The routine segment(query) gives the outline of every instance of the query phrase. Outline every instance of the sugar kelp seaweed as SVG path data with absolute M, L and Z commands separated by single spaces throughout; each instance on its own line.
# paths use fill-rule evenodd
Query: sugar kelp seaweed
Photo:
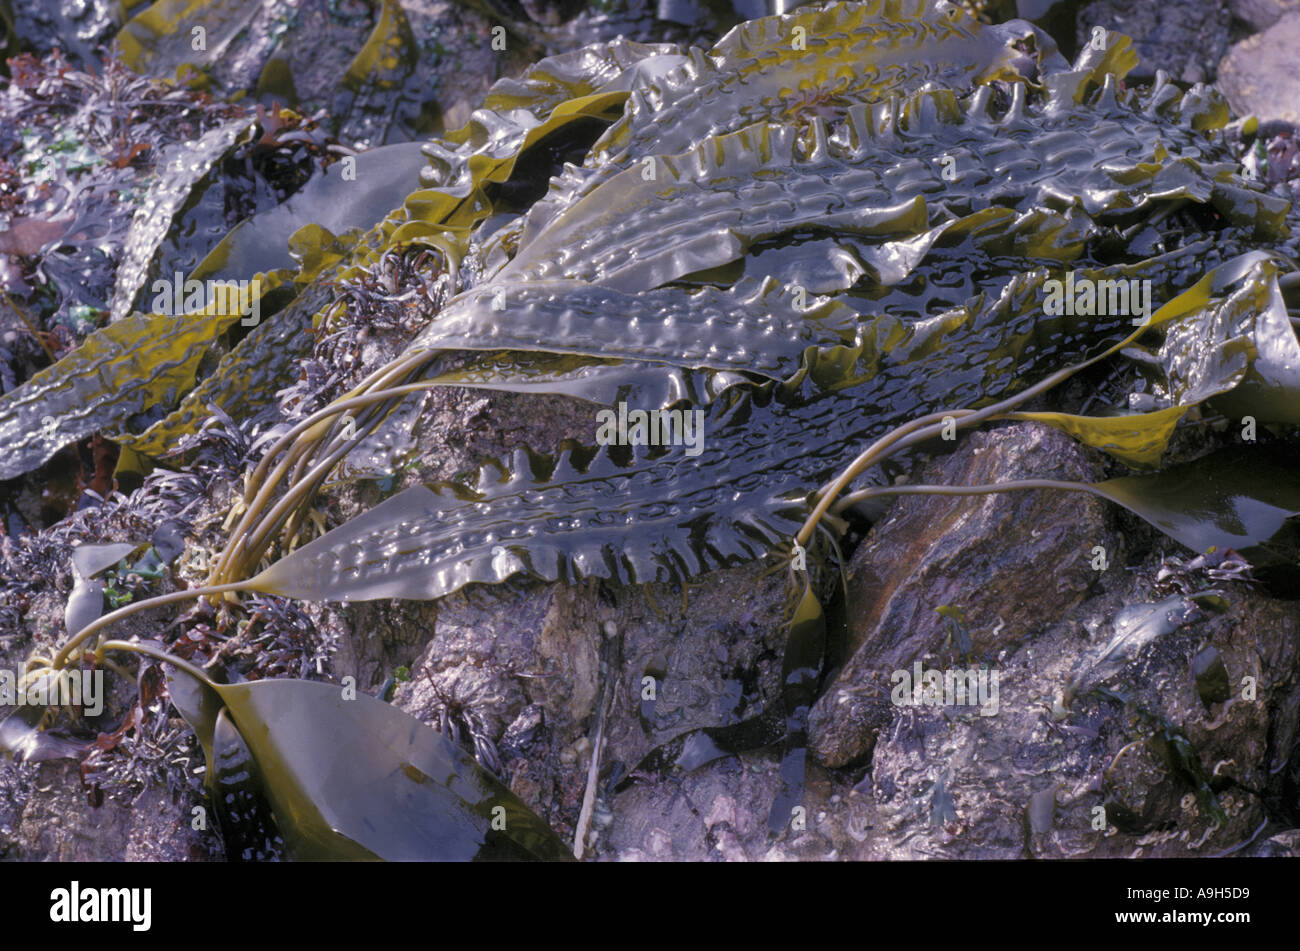
M 546 824 L 504 786 L 446 738 L 413 717 L 377 699 L 327 684 L 285 678 L 222 685 L 205 672 L 150 645 L 110 642 L 104 647 L 138 652 L 170 664 L 170 698 L 195 731 L 206 755 L 206 778 L 231 859 L 267 859 L 284 849 L 291 858 L 306 860 L 420 860 L 565 859 L 568 851 Z
M 1246 243 L 1246 228 L 1281 234 L 1281 207 L 1259 193 L 1248 216 L 1228 193 L 1233 167 L 1192 127 L 1204 104 L 1118 96 L 1111 73 L 1080 103 L 1066 83 L 1039 95 L 1018 84 L 1000 111 L 984 89 L 960 102 L 950 90 L 923 91 L 890 103 L 854 106 L 837 126 L 815 117 L 799 129 L 762 122 L 708 139 L 686 154 L 659 157 L 661 172 L 651 181 L 634 166 L 615 175 L 557 217 L 497 273 L 449 303 L 411 348 L 525 349 L 717 366 L 787 379 L 715 402 L 705 420 L 706 444 L 697 457 L 648 449 L 575 451 L 547 461 L 529 453 L 474 486 L 417 486 L 291 555 L 250 584 L 309 598 L 346 588 L 350 597 L 436 597 L 470 581 L 497 581 L 520 569 L 548 579 L 606 575 L 627 582 L 678 578 L 761 554 L 790 536 L 813 490 L 851 460 L 859 447 L 918 415 L 1006 397 L 1055 369 L 1096 355 L 1131 336 L 1130 315 L 1044 317 L 1045 283 L 1067 263 L 1089 280 L 1151 281 L 1159 298 L 1182 301 L 1158 317 L 1202 325 L 1223 310 L 1207 285 L 1187 299 L 1176 294 L 1188 277 Z M 756 246 L 806 231 L 834 235 L 862 253 L 844 280 L 871 297 L 829 294 L 791 323 L 789 285 L 776 307 L 736 289 L 686 289 L 673 282 L 750 255 Z M 1086 250 L 1091 239 L 1175 200 L 1202 203 L 1238 221 L 1215 249 L 1193 245 L 1133 264 L 1104 264 Z M 1037 417 L 1134 461 L 1155 462 L 1181 410 L 1237 384 L 1246 367 L 1228 373 L 1219 362 L 1201 372 L 1217 385 L 1190 389 L 1170 380 L 1169 410 L 1119 425 L 1044 414 Z M 1000 269 L 991 281 L 970 286 L 966 302 L 908 319 L 916 286 L 953 259 Z M 912 269 L 894 267 L 888 288 L 879 283 L 880 265 L 920 239 L 925 251 Z M 1270 292 L 1273 273 L 1228 269 L 1249 287 L 1234 299 Z M 957 153 L 957 176 L 946 181 L 941 157 Z
M 419 164 L 418 146 L 403 144 L 373 150 L 351 160 L 357 179 L 339 187 L 345 171 L 340 163 L 318 177 L 291 200 L 240 224 L 187 277 L 187 281 L 249 281 L 252 295 L 263 299 L 278 287 L 311 288 L 314 307 L 304 313 L 302 304 L 278 315 L 259 307 L 266 321 L 220 361 L 216 373 L 194 389 L 198 364 L 221 334 L 248 315 L 217 296 L 199 311 L 177 314 L 134 314 L 92 334 L 83 346 L 0 399 L 0 437 L 11 451 L 0 460 L 0 478 L 11 478 L 42 463 L 63 445 L 98 431 L 121 434 L 121 442 L 142 453 L 161 454 L 171 441 L 200 425 L 210 401 L 246 417 L 269 403 L 296 358 L 304 353 L 311 315 L 324 306 L 324 282 L 313 283 L 322 270 L 329 270 L 377 222 L 402 200 L 404 175 L 413 184 Z M 154 298 L 139 286 L 145 261 L 133 266 L 119 274 L 120 300 Z M 147 410 L 176 411 L 138 438 L 128 435 L 131 418 Z M 324 222 L 340 233 L 334 234 L 316 222 Z
M 290 61 L 300 61 L 318 38 L 303 41 L 304 32 L 319 28 L 319 17 L 273 0 L 159 0 L 151 4 L 139 4 L 115 36 L 122 59 L 137 72 L 177 77 L 194 84 L 224 87 L 228 96 L 237 90 L 273 93 L 283 98 L 296 89 Z M 419 62 L 419 46 L 399 0 L 384 0 L 373 10 L 374 26 L 349 64 L 325 89 L 311 91 L 329 103 L 331 120 L 338 138 L 349 141 L 366 140 L 376 145 L 407 141 L 430 131 L 433 117 L 423 102 L 431 65 Z

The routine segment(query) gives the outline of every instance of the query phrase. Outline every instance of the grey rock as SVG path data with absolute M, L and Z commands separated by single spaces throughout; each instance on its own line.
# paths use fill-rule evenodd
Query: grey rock
M 1159 4 L 1133 3 L 1122 0 L 1096 0 L 1080 8 L 1077 17 L 1076 41 L 1081 48 L 1089 42 L 1094 28 L 1098 26 L 1121 33 L 1131 38 L 1140 60 L 1139 64 L 1129 75 L 1130 80 L 1150 80 L 1158 68 L 1173 76 L 1190 82 L 1205 79 L 1204 71 L 1213 69 L 1228 49 L 1230 17 L 1226 0 L 1168 0 Z
M 1262 120 L 1279 119 L 1294 123 L 1300 122 L 1300 76 L 1295 69 L 1295 49 L 1300 40 L 1300 11 L 1288 13 L 1262 33 L 1248 38 L 1234 45 L 1220 63 L 1218 85 L 1234 110 L 1240 115 L 1254 115 Z
M 853 654 L 836 681 L 813 708 L 812 748 L 825 764 L 836 767 L 859 761 L 870 752 L 875 733 L 893 718 L 891 673 L 932 655 L 954 656 L 957 645 L 946 646 L 952 627 L 935 609 L 946 605 L 961 609 L 968 623 L 973 656 L 992 655 L 1037 634 L 1052 619 L 1080 602 L 1099 575 L 1092 567 L 1093 548 L 1101 545 L 1110 564 L 1121 561 L 1122 543 L 1108 527 L 1104 508 L 1096 500 L 1079 494 L 1045 490 L 958 498 L 902 496 L 851 559 L 849 567 L 849 647 Z M 1032 424 L 973 434 L 952 456 L 932 462 L 917 480 L 925 484 L 964 485 L 992 483 L 1033 476 L 1091 481 L 1098 472 L 1077 445 L 1056 430 Z
M 1258 31 L 1266 30 L 1284 16 L 1290 13 L 1300 11 L 1300 0 L 1229 0 L 1232 13 Z

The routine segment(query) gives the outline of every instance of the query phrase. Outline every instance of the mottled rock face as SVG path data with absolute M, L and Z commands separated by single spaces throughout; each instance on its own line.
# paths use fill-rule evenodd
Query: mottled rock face
M 66 760 L 34 764 L 0 764 L 0 859 L 8 861 L 190 861 L 220 860 L 224 852 L 215 831 L 194 829 L 192 810 L 200 800 L 187 793 L 174 795 L 161 786 L 151 786 L 133 798 L 109 797 L 97 808 L 88 803 L 77 764 Z
M 1132 37 L 1141 62 L 1129 80 L 1153 78 L 1156 69 L 1162 69 L 1173 78 L 1189 83 L 1212 81 L 1214 65 L 1222 57 L 1228 46 L 1230 14 L 1225 0 L 1171 0 L 1159 3 L 1130 3 L 1123 0 L 1095 0 L 1078 9 L 1076 40 L 1081 48 L 1090 42 L 1095 27 L 1099 26 L 1118 31 Z
M 1254 115 L 1262 120 L 1279 119 L 1294 123 L 1300 122 L 1300 79 L 1294 67 L 1296 43 L 1300 41 L 1300 10 L 1295 10 L 1280 18 L 1263 32 L 1235 44 L 1221 62 L 1219 69 L 1219 86 L 1235 111 L 1241 115 Z
M 1076 700 L 1065 717 L 1054 719 L 1050 707 L 1064 675 L 1112 632 L 1105 623 L 1092 638 L 1077 622 L 1105 615 L 1105 605 L 1143 600 L 1145 583 L 1138 576 L 1129 592 L 1090 600 L 1001 664 L 999 712 L 990 718 L 938 706 L 902 709 L 880 734 L 871 764 L 874 828 L 862 858 L 963 857 L 1004 858 L 1033 857 L 1212 855 L 1248 846 L 1264 826 L 1266 808 L 1291 788 L 1277 773 L 1296 740 L 1295 610 L 1233 586 L 1229 612 L 1193 623 L 1150 644 L 1107 680 L 1106 689 L 1129 700 L 1094 693 Z M 1192 659 L 1207 642 L 1221 651 L 1235 688 L 1231 700 L 1206 707 L 1195 690 Z M 1183 770 L 1167 755 L 1160 724 L 1179 728 L 1224 813 L 1224 824 L 1216 827 Z M 1254 700 L 1242 700 L 1241 678 L 1260 674 L 1274 670 L 1277 681 L 1264 674 Z M 1261 846 L 1274 851 L 1291 847 L 1282 842 Z
M 1056 491 L 1033 491 L 961 498 L 902 496 L 853 557 L 849 567 L 850 660 L 816 706 L 812 716 L 814 753 L 828 766 L 839 767 L 861 760 L 870 752 L 875 732 L 892 719 L 891 672 L 911 669 L 915 661 L 932 658 L 954 667 L 960 645 L 952 642 L 953 624 L 935 609 L 954 606 L 964 614 L 972 656 L 992 656 L 1031 637 L 1082 600 L 1099 575 L 1092 565 L 1099 545 L 1111 563 L 1119 558 L 1122 544 L 1108 528 L 1104 506 L 1088 496 Z M 1098 475 L 1079 448 L 1061 433 L 1035 424 L 975 434 L 952 455 L 928 466 L 919 480 L 927 484 L 973 485 L 1034 476 L 1089 481 Z
M 1296 812 L 1296 779 L 1290 766 L 1300 727 L 1300 613 L 1293 602 L 1275 601 L 1242 584 L 1168 572 L 1158 581 L 1159 551 L 1126 565 L 1125 548 L 1142 553 L 1148 537 L 1121 538 L 1109 525 L 1116 520 L 1085 497 L 1037 491 L 967 499 L 905 496 L 873 530 L 850 564 L 850 628 L 856 651 L 813 710 L 813 751 L 829 767 L 851 766 L 844 785 L 868 773 L 850 793 L 818 802 L 816 830 L 842 855 L 855 858 L 1140 856 L 1209 855 L 1225 852 L 1288 854 L 1294 842 L 1262 834 Z M 968 485 L 1038 475 L 1095 478 L 1091 465 L 1071 443 L 1036 426 L 1015 426 L 975 436 L 950 456 L 928 464 L 922 482 Z M 986 666 L 998 675 L 996 710 L 949 702 L 898 705 L 891 701 L 891 671 L 912 669 L 918 660 L 926 670 Z M 1098 662 L 1140 605 L 1178 605 L 1174 621 L 1103 664 Z M 967 661 L 950 642 L 946 620 L 932 610 L 941 603 L 963 608 L 971 646 Z M 1187 606 L 1177 595 L 1215 587 L 1228 602 L 1222 614 Z M 1105 549 L 1106 568 L 1094 570 L 1095 545 Z
M 1230 0 L 1230 7 L 1232 14 L 1246 23 L 1256 30 L 1265 30 L 1271 26 L 1288 13 L 1300 11 L 1300 0 Z

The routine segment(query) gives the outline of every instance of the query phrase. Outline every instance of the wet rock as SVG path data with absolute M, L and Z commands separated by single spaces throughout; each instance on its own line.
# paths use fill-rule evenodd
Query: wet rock
M 513 790 L 569 840 L 574 836 L 597 734 L 601 699 L 605 695 L 599 794 L 590 852 L 607 859 L 702 860 L 762 858 L 770 847 L 767 820 L 780 783 L 776 754 L 764 751 L 723 758 L 683 775 L 644 775 L 614 794 L 612 779 L 627 775 L 652 749 L 691 729 L 740 722 L 777 701 L 786 593 L 783 574 L 753 566 L 707 574 L 684 590 L 675 584 L 617 588 L 594 582 L 573 586 L 521 582 L 468 588 L 431 606 L 427 628 L 432 636 L 412 667 L 411 681 L 398 687 L 392 702 L 433 726 L 448 729 L 469 749 L 496 748 L 497 764 Z M 647 669 L 656 671 L 653 706 L 642 705 Z M 800 854 L 817 850 L 806 842 Z
M 1260 857 L 1286 857 L 1291 858 L 1300 857 L 1300 829 L 1293 829 L 1270 837 L 1262 841 L 1250 854 Z
M 1295 46 L 1300 42 L 1300 11 L 1287 14 L 1262 33 L 1248 38 L 1234 45 L 1220 63 L 1218 84 L 1234 111 L 1241 115 L 1254 115 L 1262 120 L 1279 119 L 1293 123 L 1300 122 L 1300 77 L 1294 69 Z
M 192 861 L 219 860 L 223 855 L 222 844 L 208 813 L 205 830 L 194 830 L 191 809 L 200 804 L 186 793 L 173 794 L 161 786 L 150 787 L 134 797 L 110 797 L 96 808 L 88 803 L 76 762 L 57 761 L 40 764 L 5 763 L 0 768 L 0 857 L 12 861 Z
M 1300 0 L 1230 0 L 1230 7 L 1233 15 L 1245 22 L 1258 31 L 1266 30 L 1284 16 L 1293 12 L 1300 12 Z
M 1157 69 L 1162 69 L 1173 78 L 1191 83 L 1213 80 L 1214 65 L 1222 58 L 1228 47 L 1230 14 L 1225 0 L 1171 0 L 1157 4 L 1136 4 L 1119 0 L 1098 0 L 1081 8 L 1077 16 L 1076 42 L 1080 48 L 1088 44 L 1097 26 L 1119 32 L 1131 38 L 1141 62 L 1127 77 L 1130 82 L 1153 79 Z
M 812 712 L 812 749 L 824 763 L 837 768 L 863 759 L 871 750 L 875 733 L 893 718 L 891 674 L 935 654 L 954 660 L 961 653 L 988 658 L 1029 638 L 1082 599 L 1100 574 L 1092 566 L 1099 545 L 1111 565 L 1121 561 L 1122 543 L 1109 528 L 1104 507 L 1091 497 L 1056 491 L 1032 491 L 962 498 L 911 496 L 900 498 L 855 554 L 849 564 L 849 662 Z M 932 462 L 918 478 L 924 484 L 971 485 L 1031 477 L 1092 480 L 1099 474 L 1084 452 L 1065 436 L 1042 425 L 1022 425 L 975 434 L 951 456 Z M 970 646 L 961 645 L 950 620 L 935 610 L 946 605 L 960 609 Z
M 941 707 L 907 707 L 877 744 L 871 767 L 881 834 L 871 840 L 867 857 L 889 857 L 1164 856 L 1220 853 L 1248 841 L 1265 818 L 1268 790 L 1280 788 L 1280 777 L 1268 773 L 1284 762 L 1296 729 L 1294 618 L 1286 607 L 1234 585 L 1229 612 L 1179 630 L 1144 649 L 1100 691 L 1079 699 L 1061 720 L 1053 717 L 1047 700 L 1080 651 L 1080 633 L 1073 623 L 1061 623 L 1003 662 L 998 715 L 986 718 Z M 1250 701 L 1237 697 L 1206 711 L 1196 691 L 1192 660 L 1206 641 L 1219 649 L 1236 684 L 1254 671 L 1274 671 Z M 1183 767 L 1167 754 L 1166 731 L 1182 737 L 1223 816 L 1216 824 Z M 1091 600 L 1066 616 L 1086 619 L 1102 613 L 1107 603 L 1134 603 L 1144 598 L 1140 579 L 1132 591 Z M 943 776 L 956 819 L 936 824 L 933 808 L 936 782 Z M 1044 807 L 1032 823 L 1036 795 L 1054 786 L 1054 816 Z

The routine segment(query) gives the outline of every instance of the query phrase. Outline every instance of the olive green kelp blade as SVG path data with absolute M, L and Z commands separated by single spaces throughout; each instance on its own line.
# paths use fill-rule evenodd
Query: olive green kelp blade
M 1251 204 L 1235 198 L 1230 154 L 1194 129 L 1218 116 L 1213 99 L 1162 87 L 1146 95 L 1121 91 L 1111 72 L 1097 82 L 1083 69 L 1051 92 L 1013 83 L 1008 103 L 984 88 L 962 99 L 949 90 L 925 90 L 892 102 L 850 106 L 843 122 L 806 121 L 800 130 L 763 121 L 707 139 L 679 156 L 660 156 L 653 182 L 633 164 L 548 221 L 511 263 L 448 307 L 447 345 L 519 348 L 550 312 L 588 339 L 554 345 L 573 356 L 600 357 L 620 343 L 612 321 L 601 327 L 589 286 L 637 297 L 737 261 L 759 259 L 764 242 L 804 239 L 785 230 L 800 226 L 849 237 L 862 252 L 861 280 L 839 299 L 861 314 L 854 344 L 807 350 L 789 384 L 741 387 L 707 408 L 674 407 L 677 438 L 661 449 L 633 429 L 615 447 L 564 450 L 555 458 L 520 452 L 509 466 L 485 472 L 477 487 L 440 484 L 412 488 L 284 558 L 252 582 L 261 589 L 303 598 L 437 597 L 470 582 L 494 582 L 520 570 L 551 580 L 600 575 L 626 582 L 676 579 L 759 556 L 788 539 L 807 513 L 807 495 L 887 430 L 925 413 L 983 405 L 1131 338 L 1131 314 L 1046 315 L 1044 258 L 1056 265 L 1076 259 L 1092 277 L 1153 280 L 1156 304 L 1181 291 L 1241 245 L 1246 227 L 1280 237 L 1285 203 L 1246 188 Z M 1089 239 L 1103 228 L 1127 227 L 1174 200 L 1212 205 L 1229 220 L 1208 249 L 1188 247 L 1133 265 L 1098 260 Z M 673 307 L 664 315 L 634 311 L 639 326 L 625 336 L 641 360 L 679 364 L 701 359 L 678 344 L 678 324 L 697 316 Z M 942 261 L 965 294 L 910 317 L 916 284 L 932 280 L 931 259 Z M 978 217 L 996 206 L 1026 216 L 984 248 L 973 236 L 984 227 L 1007 228 L 1009 215 Z M 945 226 L 981 256 L 964 260 L 929 231 Z M 873 248 L 923 238 L 900 268 Z M 494 338 L 493 324 L 511 322 L 513 301 L 540 308 Z M 763 354 L 763 334 L 741 332 L 746 353 Z M 441 329 L 436 318 L 415 346 L 438 347 Z M 1199 320 L 1210 298 L 1172 309 Z M 1218 394 L 1240 381 L 1235 371 L 1215 380 Z M 955 175 L 944 175 L 943 155 L 955 155 Z M 1160 448 L 1170 421 L 1161 418 Z M 604 423 L 593 413 L 593 437 Z
M 302 860 L 415 860 L 566 859 L 572 855 L 546 824 L 464 752 L 409 714 L 362 693 L 348 700 L 339 686 L 292 679 L 267 680 L 228 685 L 214 683 L 186 664 L 168 678 L 174 702 L 195 730 L 212 766 L 223 713 L 245 743 L 264 794 L 291 857 Z
M 832 3 L 750 21 L 735 27 L 706 54 L 692 48 L 687 63 L 651 81 L 636 84 L 625 116 L 593 148 L 590 164 L 599 165 L 610 159 L 622 165 L 646 155 L 679 151 L 709 135 L 730 131 L 763 118 L 775 118 L 828 100 L 870 102 L 915 91 L 928 82 L 962 91 L 991 80 L 1019 78 L 1018 66 L 1028 59 L 1012 45 L 1031 36 L 1052 66 L 1065 67 L 1050 38 L 1021 21 L 987 27 L 953 4 L 912 0 L 877 0 L 865 3 Z
M 1215 452 L 1195 461 L 1170 468 L 1156 474 L 1115 478 L 1091 485 L 1095 492 L 1127 509 L 1196 553 L 1233 548 L 1259 569 L 1300 577 L 1300 458 L 1291 450 L 1247 445 Z
M 643 433 L 637 446 L 633 419 L 616 422 L 630 446 L 564 450 L 554 459 L 520 451 L 506 470 L 486 469 L 476 488 L 444 483 L 410 488 L 280 560 L 250 582 L 257 589 L 305 599 L 436 598 L 471 582 L 497 582 L 520 570 L 551 581 L 607 576 L 625 583 L 679 579 L 760 556 L 791 537 L 807 512 L 807 491 L 824 483 L 869 444 L 896 425 L 926 413 L 979 405 L 995 394 L 1008 394 L 1053 369 L 1110 351 L 1135 336 L 1128 316 L 1045 317 L 1042 312 L 1044 271 L 1013 278 L 996 300 L 909 325 L 887 316 L 864 322 L 857 346 L 807 351 L 804 370 L 787 384 L 735 389 L 705 409 L 674 408 L 672 445 L 656 448 Z M 1152 317 L 1166 323 L 1212 315 L 1235 281 L 1268 284 L 1257 253 L 1215 270 Z M 1151 413 L 1149 420 L 1129 421 L 1140 444 L 1162 452 L 1172 421 Z M 1218 367 L 1224 376 L 1206 380 L 1200 398 L 1224 392 L 1242 378 L 1228 361 Z M 1112 439 L 1111 430 L 1073 429 L 1047 414 L 1024 414 L 1057 424 L 1087 441 Z M 615 426 L 616 413 L 593 414 L 593 426 Z M 1172 420 L 1187 408 L 1173 407 Z
M 100 431 L 119 433 L 134 415 L 156 407 L 177 412 L 153 426 L 147 437 L 122 437 L 137 451 L 156 455 L 208 416 L 207 403 L 215 401 L 237 417 L 249 416 L 284 384 L 286 370 L 311 342 L 305 331 L 313 314 L 328 303 L 329 294 L 311 296 L 312 305 L 299 322 L 287 322 L 283 314 L 266 320 L 218 364 L 218 371 L 179 405 L 193 386 L 199 362 L 218 337 L 244 315 L 212 301 L 206 314 L 130 316 L 92 334 L 80 348 L 0 399 L 0 444 L 9 449 L 0 460 L 0 478 L 11 478 L 44 462 L 64 444 Z M 304 283 L 327 264 L 337 260 L 360 234 L 399 204 L 414 185 L 424 161 L 416 144 L 401 144 L 376 149 L 332 166 L 285 203 L 236 226 L 198 266 L 191 278 L 207 281 L 261 280 L 247 292 L 260 300 L 291 278 Z M 317 219 L 339 230 L 339 238 L 314 225 Z
M 926 91 L 891 103 L 850 107 L 841 123 L 811 120 L 802 136 L 791 126 L 763 122 L 705 140 L 687 152 L 656 156 L 652 165 L 620 171 L 552 218 L 492 280 L 497 285 L 560 278 L 592 281 L 626 292 L 645 290 L 740 258 L 758 242 L 805 228 L 859 236 L 911 236 L 996 205 L 1025 212 L 1056 207 L 1075 216 L 1073 245 L 1081 245 L 1098 223 L 1137 215 L 1156 204 L 1182 199 L 1211 204 L 1227 216 L 1240 211 L 1236 202 L 1226 200 L 1220 180 L 1233 170 L 1226 154 L 1183 125 L 1197 106 L 1167 108 L 1168 116 L 1143 114 L 1141 101 L 1118 107 L 1110 76 L 1093 106 L 1063 100 L 1029 101 L 1023 87 L 1015 87 L 1009 110 L 998 113 L 986 89 L 960 101 L 950 90 Z M 1286 203 L 1260 192 L 1248 192 L 1255 202 L 1248 219 L 1279 233 Z M 1028 245 L 1028 253 L 1063 258 L 1069 251 Z M 1168 144 L 1178 143 L 1179 162 L 1161 162 Z M 1018 135 L 1032 119 L 1040 135 Z M 1089 148 L 1065 147 L 1086 140 Z
M 434 599 L 472 581 L 493 582 L 522 569 L 542 578 L 612 577 L 624 582 L 667 581 L 755 558 L 794 533 L 806 508 L 806 494 L 890 427 L 938 407 L 968 405 L 1014 383 L 1006 357 L 1010 345 L 1019 352 L 1018 371 L 1031 379 L 1066 353 L 1087 353 L 1090 339 L 1113 344 L 1124 330 L 1119 321 L 1088 318 L 1075 327 L 1040 316 L 1041 277 L 1015 281 L 1003 296 L 972 313 L 961 311 L 910 326 L 886 315 L 866 324 L 858 346 L 809 351 L 805 368 L 790 384 L 724 395 L 704 409 L 677 408 L 678 444 L 658 449 L 650 445 L 566 450 L 554 459 L 520 452 L 507 472 L 486 471 L 476 489 L 450 484 L 412 487 L 285 557 L 251 582 L 260 589 L 307 599 L 405 597 Z M 593 437 L 603 420 L 593 413 Z
M 135 314 L 95 332 L 77 349 L 54 365 L 37 373 L 23 385 L 0 398 L 0 477 L 10 479 L 43 463 L 67 443 L 105 429 L 114 431 L 136 414 L 155 407 L 172 407 L 192 387 L 199 362 L 211 341 L 239 318 L 238 313 L 227 316 L 196 314 L 173 316 Z

